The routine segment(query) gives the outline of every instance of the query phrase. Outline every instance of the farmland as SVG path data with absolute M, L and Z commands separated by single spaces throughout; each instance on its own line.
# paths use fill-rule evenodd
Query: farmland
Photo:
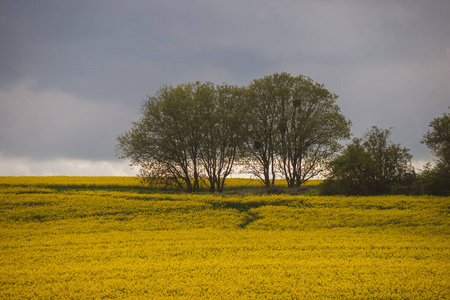
M 329 197 L 324 196 L 237 194 L 222 195 L 173 193 L 147 190 L 134 178 L 93 177 L 0 177 L 0 299 L 37 298 L 186 298 L 271 298 L 364 299 L 368 298 L 403 299 L 450 299 L 450 198 L 425 196 Z M 229 185 L 245 183 L 231 180 Z

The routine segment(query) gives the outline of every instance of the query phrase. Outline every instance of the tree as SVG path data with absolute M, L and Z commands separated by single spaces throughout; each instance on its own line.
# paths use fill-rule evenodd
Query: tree
M 424 192 L 428 194 L 445 195 L 450 195 L 450 113 L 445 113 L 440 117 L 436 118 L 431 121 L 429 125 L 431 128 L 423 137 L 421 142 L 426 144 L 431 150 L 435 156 L 439 159 L 434 167 L 428 164 L 423 171 L 421 175 L 421 179 Z
M 342 154 L 329 163 L 330 173 L 328 179 L 324 182 L 323 193 L 328 194 L 386 194 L 392 192 L 393 190 L 411 186 L 413 182 L 415 174 L 411 162 L 412 156 L 407 148 L 402 148 L 399 144 L 395 144 L 390 141 L 391 129 L 384 130 L 374 126 L 360 139 L 356 138 L 343 150 Z
M 200 130 L 201 136 L 200 161 L 209 181 L 209 187 L 211 192 L 217 191 L 222 192 L 224 187 L 225 180 L 232 171 L 235 162 L 238 157 L 240 147 L 241 149 L 246 136 L 245 127 L 246 121 L 247 103 L 243 97 L 243 88 L 223 84 L 211 89 L 214 93 L 209 95 L 209 97 L 202 97 L 198 104 L 200 113 L 200 120 L 201 126 Z
M 143 102 L 141 110 L 142 116 L 138 122 L 134 122 L 131 130 L 118 137 L 117 151 L 120 157 L 130 159 L 132 164 L 141 167 L 140 175 L 148 182 L 154 184 L 174 184 L 191 192 L 199 191 L 202 182 L 209 186 L 211 191 L 223 191 L 225 180 L 232 170 L 245 136 L 244 127 L 246 117 L 241 116 L 247 111 L 242 96 L 242 88 L 225 85 L 215 86 L 209 82 L 203 83 L 198 82 L 179 85 L 175 87 L 167 86 L 160 88 L 156 94 Z
M 284 176 L 289 187 L 299 186 L 311 178 L 320 174 L 324 169 L 324 163 L 330 159 L 339 148 L 338 140 L 350 137 L 350 121 L 346 120 L 335 103 L 337 96 L 326 90 L 323 86 L 302 75 L 294 77 L 286 73 L 275 74 L 253 81 L 249 86 L 249 97 L 252 104 L 251 121 L 247 145 L 252 173 L 261 179 L 267 187 L 273 185 L 277 172 Z
M 323 184 L 322 191 L 326 194 L 335 194 L 355 195 L 367 193 L 370 188 L 369 186 L 370 182 L 367 176 L 368 170 L 370 170 L 370 162 L 371 158 L 369 153 L 364 148 L 362 139 L 355 138 L 343 151 L 341 155 L 337 157 L 329 163 L 329 167 L 331 170 L 331 176 Z
M 199 190 L 200 183 L 199 164 L 198 165 L 200 146 L 200 125 L 196 109 L 196 102 L 199 95 L 198 90 L 206 88 L 199 82 L 178 85 L 177 87 L 165 86 L 159 89 L 155 95 L 142 103 L 141 111 L 142 117 L 138 122 L 133 122 L 133 128 L 117 138 L 119 143 L 116 147 L 120 158 L 130 158 L 132 165 L 141 166 L 141 176 L 154 181 L 164 177 L 173 179 L 178 186 L 190 192 Z
M 350 122 L 340 112 L 340 108 L 334 103 L 338 96 L 331 93 L 320 84 L 314 82 L 309 78 L 301 76 L 286 78 L 289 85 L 281 94 L 279 108 L 279 117 L 276 134 L 278 145 L 276 149 L 280 171 L 287 181 L 289 187 L 297 187 L 321 173 L 325 170 L 325 164 L 340 148 L 338 141 L 350 137 Z
M 248 123 L 246 145 L 247 156 L 245 162 L 245 168 L 262 181 L 265 186 L 269 187 L 274 185 L 276 175 L 275 162 L 275 149 L 276 145 L 275 136 L 278 116 L 277 113 L 278 97 L 277 92 L 279 93 L 280 89 L 276 90 L 272 82 L 272 78 L 279 75 L 276 74 L 272 76 L 267 76 L 263 78 L 254 80 L 247 88 L 247 100 L 250 104 L 251 110 L 249 114 L 250 122 Z
M 434 155 L 438 157 L 440 163 L 449 166 L 450 164 L 450 113 L 443 113 L 444 116 L 433 119 L 428 126 L 432 128 L 424 136 L 421 142 L 426 144 L 430 148 Z

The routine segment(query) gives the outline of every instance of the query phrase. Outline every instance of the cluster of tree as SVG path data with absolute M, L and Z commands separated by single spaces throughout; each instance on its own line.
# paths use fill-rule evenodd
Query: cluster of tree
M 450 195 L 450 113 L 444 113 L 442 117 L 435 118 L 429 125 L 431 129 L 424 136 L 421 142 L 426 144 L 439 159 L 433 167 L 428 163 L 420 174 L 416 175 L 411 163 L 412 157 L 408 149 L 393 143 L 389 140 L 391 130 L 384 130 L 374 127 L 361 138 L 356 138 L 334 159 L 328 163 L 329 172 L 328 177 L 321 186 L 321 194 L 368 195 L 393 193 L 410 193 L 419 194 Z
M 259 178 L 266 187 L 273 187 L 276 176 L 285 177 L 288 187 L 299 187 L 308 180 L 327 171 L 328 175 L 321 188 L 321 194 L 367 195 L 397 192 L 450 195 L 450 114 L 446 113 L 430 123 L 431 129 L 422 140 L 439 159 L 435 166 L 428 165 L 417 177 L 411 163 L 412 156 L 407 149 L 390 141 L 391 130 L 373 127 L 360 138 L 355 138 L 337 155 L 342 148 L 338 141 L 350 138 L 350 121 L 345 118 L 336 104 L 337 95 L 331 93 L 321 85 L 302 75 L 294 77 L 286 73 L 276 73 L 253 81 L 247 86 L 242 87 L 199 82 L 161 87 L 155 95 L 144 100 L 141 110 L 142 116 L 129 131 L 118 137 L 117 151 L 120 157 L 129 159 L 133 165 L 140 167 L 141 176 L 151 185 L 174 185 L 190 192 L 199 191 L 201 185 L 207 185 L 211 192 L 222 192 L 226 178 L 234 171 L 239 170 Z
M 174 184 L 190 192 L 198 191 L 202 182 L 213 191 L 223 191 L 225 179 L 237 168 L 251 173 L 262 181 L 266 187 L 274 186 L 276 176 L 280 175 L 286 179 L 289 187 L 299 186 L 326 169 L 326 164 L 340 148 L 339 140 L 349 138 L 350 134 L 350 121 L 343 116 L 335 102 L 337 95 L 331 93 L 321 85 L 302 75 L 294 77 L 286 73 L 275 74 L 254 80 L 247 86 L 243 87 L 198 82 L 161 87 L 155 95 L 143 101 L 141 112 L 141 120 L 134 122 L 131 130 L 118 137 L 117 151 L 120 157 L 130 159 L 132 164 L 140 167 L 142 176 L 152 183 Z

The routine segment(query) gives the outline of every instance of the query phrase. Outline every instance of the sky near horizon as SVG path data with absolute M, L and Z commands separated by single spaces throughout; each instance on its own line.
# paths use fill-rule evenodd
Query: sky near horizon
M 112 0 L 76 1 L 42 0 L 38 1 L 2 0 L 0 4 L 0 176 L 35 175 L 134 175 L 137 171 L 115 156 L 116 137 L 131 128 L 131 121 L 138 121 L 141 102 L 164 84 L 173 85 L 200 80 L 239 85 L 247 85 L 254 79 L 278 72 L 287 72 L 294 76 L 302 74 L 324 85 L 331 92 L 339 95 L 337 102 L 343 114 L 352 121 L 352 133 L 358 138 L 370 127 L 392 128 L 392 141 L 410 149 L 416 167 L 434 159 L 427 147 L 420 143 L 430 121 L 448 111 L 450 104 L 450 0 L 416 0 L 368 1 L 351 0 L 281 1 L 248 0 L 210 1 L 179 0 L 121 1 Z

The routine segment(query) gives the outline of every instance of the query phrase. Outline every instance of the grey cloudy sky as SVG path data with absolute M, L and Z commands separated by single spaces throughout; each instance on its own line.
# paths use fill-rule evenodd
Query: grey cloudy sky
M 274 73 L 286 71 L 293 75 L 303 74 L 324 85 L 328 90 L 339 95 L 338 104 L 344 113 L 353 123 L 352 132 L 359 137 L 373 124 L 383 128 L 393 127 L 393 141 L 411 149 L 417 166 L 434 158 L 420 141 L 431 120 L 442 115 L 450 104 L 450 0 L 336 1 L 299 1 L 229 0 L 225 1 L 161 0 L 48 1 L 2 0 L 0 6 L 0 175 L 131 175 L 136 173 L 114 155 L 115 137 L 131 127 L 130 122 L 138 119 L 140 104 L 147 95 L 153 95 L 162 84 L 177 84 L 196 80 L 245 85 L 253 79 Z

